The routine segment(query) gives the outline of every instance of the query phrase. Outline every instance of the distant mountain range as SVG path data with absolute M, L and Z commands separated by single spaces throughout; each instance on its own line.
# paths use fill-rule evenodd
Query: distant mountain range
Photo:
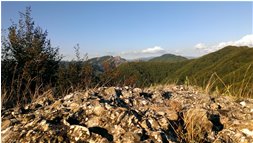
M 183 61 L 188 60 L 188 59 L 182 56 L 180 56 L 172 54 L 164 54 L 164 55 L 150 59 L 149 61 L 152 62 L 171 62 L 169 63 L 179 62 Z
M 139 58 L 133 59 L 129 59 L 126 61 L 131 62 L 143 62 L 148 61 L 154 58 L 155 57 L 141 57 Z
M 104 69 L 105 64 L 109 65 L 109 68 L 112 69 L 116 68 L 117 67 L 123 63 L 126 63 L 127 61 L 127 60 L 118 56 L 112 57 L 114 56 L 101 56 L 103 57 L 98 57 L 92 58 L 86 61 L 89 63 L 93 66 L 93 68 L 100 72 L 102 72 L 106 69 Z
M 111 69 L 113 69 L 124 63 L 129 62 L 149 62 L 147 61 L 156 62 L 168 62 L 172 63 L 179 62 L 187 60 L 188 59 L 184 57 L 171 54 L 164 54 L 164 55 L 157 57 L 149 57 L 136 59 L 128 60 L 125 59 L 120 57 L 121 56 L 105 56 L 92 58 L 87 60 L 87 62 L 91 64 L 93 67 L 94 68 L 99 71 L 102 72 L 104 71 L 103 66 L 104 63 L 108 63 L 109 64 Z
M 189 59 L 195 59 L 196 57 L 191 56 L 187 56 L 185 57 L 180 55 L 168 54 L 170 53 L 166 54 L 156 57 L 144 57 L 133 59 L 127 59 L 128 62 L 141 62 L 152 61 L 167 62 L 173 62 L 171 63 L 183 61 Z
M 159 57 L 155 57 L 146 59 L 142 59 L 131 61 L 127 61 L 126 59 L 119 57 L 107 56 L 92 58 L 86 61 L 86 62 L 90 63 L 95 71 L 95 75 L 99 75 L 105 71 L 105 67 L 110 69 L 115 73 L 119 73 L 118 78 L 114 78 L 116 83 L 124 85 L 126 80 L 131 80 L 126 84 L 133 84 L 137 86 L 148 86 L 153 84 L 174 83 L 180 84 L 184 84 L 185 82 L 204 87 L 209 84 L 213 87 L 211 88 L 216 87 L 225 90 L 226 87 L 234 90 L 230 92 L 241 92 L 237 94 L 241 94 L 247 92 L 253 94 L 253 48 L 248 47 L 244 46 L 240 47 L 232 46 L 228 46 L 224 48 L 212 53 L 210 53 L 201 57 L 192 59 L 188 59 L 184 57 L 171 54 L 166 54 Z M 63 64 L 67 65 L 71 62 L 62 62 Z
M 161 60 L 162 62 L 149 62 L 153 60 L 146 62 L 131 62 L 120 65 L 117 69 L 121 73 L 120 77 L 127 79 L 134 76 L 136 80 L 135 84 L 139 86 L 142 85 L 148 85 L 160 83 L 185 83 L 186 81 L 196 85 L 203 86 L 203 87 L 208 85 L 206 84 L 210 84 L 214 87 L 218 86 L 220 88 L 228 88 L 233 89 L 233 92 L 240 91 L 244 88 L 248 90 L 253 94 L 253 48 L 248 47 L 244 46 L 240 47 L 228 46 L 224 48 L 212 53 L 203 56 L 195 59 L 188 59 L 180 58 L 184 61 L 178 62 L 163 62 L 165 60 Z M 165 59 L 166 55 L 159 59 Z

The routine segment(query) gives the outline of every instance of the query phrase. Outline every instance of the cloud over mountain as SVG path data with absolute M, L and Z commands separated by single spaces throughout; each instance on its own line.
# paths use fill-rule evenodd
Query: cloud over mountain
M 215 51 L 223 48 L 230 45 L 233 46 L 246 46 L 253 47 L 253 34 L 248 34 L 250 35 L 247 35 L 236 41 L 233 41 L 221 42 L 215 45 L 211 46 L 209 46 L 203 43 L 199 43 L 194 46 L 197 50 L 201 50 L 208 53 L 210 52 L 214 52 Z
M 250 35 L 247 35 L 236 41 L 223 42 L 219 43 L 216 47 L 219 49 L 223 48 L 224 47 L 229 45 L 236 46 L 246 46 L 253 47 L 253 34 L 248 34 Z
M 201 49 L 199 50 L 204 49 L 206 48 L 206 45 L 203 43 L 199 43 L 195 45 L 196 50 L 197 49 Z
M 164 49 L 158 46 L 156 46 L 152 48 L 149 48 L 139 51 L 139 53 L 147 54 L 151 54 L 164 53 L 166 52 Z
M 159 46 L 155 46 L 151 48 L 148 48 L 140 50 L 130 51 L 122 52 L 119 54 L 120 56 L 129 57 L 134 57 L 132 58 L 140 57 L 151 56 L 156 55 L 160 55 L 166 53 L 167 53 L 167 51 Z

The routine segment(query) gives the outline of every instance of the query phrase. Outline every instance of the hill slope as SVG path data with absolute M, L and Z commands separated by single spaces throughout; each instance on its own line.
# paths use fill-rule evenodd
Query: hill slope
M 186 76 L 191 76 L 195 78 L 196 78 L 196 80 L 202 79 L 206 79 L 208 80 L 213 73 L 217 73 L 219 76 L 224 77 L 233 72 L 239 71 L 248 67 L 252 64 L 253 64 L 253 48 L 243 47 L 239 47 L 229 46 L 222 49 L 212 53 L 206 55 L 197 59 L 192 60 L 181 68 L 176 70 L 175 75 L 180 75 L 181 78 L 184 78 Z M 245 73 L 241 73 L 241 75 L 237 75 L 241 77 Z M 249 69 L 252 70 L 252 68 Z
M 149 61 L 154 62 L 171 62 L 171 63 L 184 61 L 188 59 L 186 58 L 181 56 L 170 54 L 164 54 L 164 55 L 150 59 Z
M 253 72 L 253 48 L 245 47 L 241 47 L 229 46 L 222 49 L 212 53 L 206 55 L 199 58 L 195 59 L 188 60 L 176 63 L 160 62 L 143 62 L 135 63 L 137 62 L 122 64 L 117 70 L 121 72 L 121 77 L 125 77 L 120 81 L 128 80 L 132 78 L 132 83 L 133 83 L 139 86 L 147 86 L 152 84 L 161 83 L 165 83 L 169 82 L 178 83 L 182 84 L 182 83 L 186 82 L 186 78 L 191 84 L 198 85 L 204 87 L 208 84 L 213 84 L 213 87 L 218 87 L 222 89 L 226 89 L 224 85 L 229 86 L 236 92 L 237 91 L 242 90 L 242 85 L 244 91 L 239 92 L 245 92 L 253 94 L 253 80 L 252 76 Z

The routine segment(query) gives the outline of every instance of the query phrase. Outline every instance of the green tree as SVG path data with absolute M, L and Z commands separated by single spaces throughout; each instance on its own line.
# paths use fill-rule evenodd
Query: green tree
M 94 70 L 92 66 L 88 61 L 87 63 L 88 56 L 87 52 L 82 58 L 80 55 L 80 47 L 78 43 L 75 47 L 74 45 L 75 54 L 75 58 L 70 61 L 61 62 L 58 74 L 59 79 L 58 80 L 58 85 L 57 87 L 60 95 L 65 94 L 67 94 L 76 90 L 80 90 L 85 89 L 90 87 L 94 87 L 96 84 L 98 79 L 96 78 Z
M 49 39 L 47 39 L 47 31 L 43 31 L 41 27 L 36 26 L 31 16 L 31 7 L 27 7 L 25 13 L 20 12 L 20 18 L 18 24 L 13 23 L 8 29 L 8 36 L 1 41 L 2 45 L 2 58 L 1 62 L 2 66 L 1 80 L 2 84 L 2 94 L 6 95 L 3 105 L 10 105 L 11 102 L 13 106 L 16 103 L 23 103 L 29 101 L 34 94 L 38 93 L 44 89 L 49 86 L 54 86 L 57 80 L 58 64 L 62 57 L 59 55 L 58 48 L 52 47 Z

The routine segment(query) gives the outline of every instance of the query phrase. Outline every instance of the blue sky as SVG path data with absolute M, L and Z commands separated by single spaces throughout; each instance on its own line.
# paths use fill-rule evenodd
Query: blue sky
M 18 11 L 24 11 L 26 6 L 31 6 L 32 10 L 32 16 L 36 24 L 49 32 L 48 38 L 51 39 L 53 46 L 59 46 L 61 54 L 65 55 L 65 59 L 72 59 L 74 56 L 74 46 L 79 43 L 83 56 L 87 52 L 90 57 L 108 55 L 121 56 L 128 59 L 142 57 L 156 56 L 166 53 L 172 53 L 187 56 L 199 56 L 211 51 L 210 49 L 217 49 L 221 43 L 238 42 L 244 38 L 248 40 L 251 39 L 252 31 L 252 13 L 253 2 L 2 2 L 2 10 L 1 15 L 2 21 L 1 26 L 5 29 L 11 25 L 10 19 L 17 23 L 19 16 Z

